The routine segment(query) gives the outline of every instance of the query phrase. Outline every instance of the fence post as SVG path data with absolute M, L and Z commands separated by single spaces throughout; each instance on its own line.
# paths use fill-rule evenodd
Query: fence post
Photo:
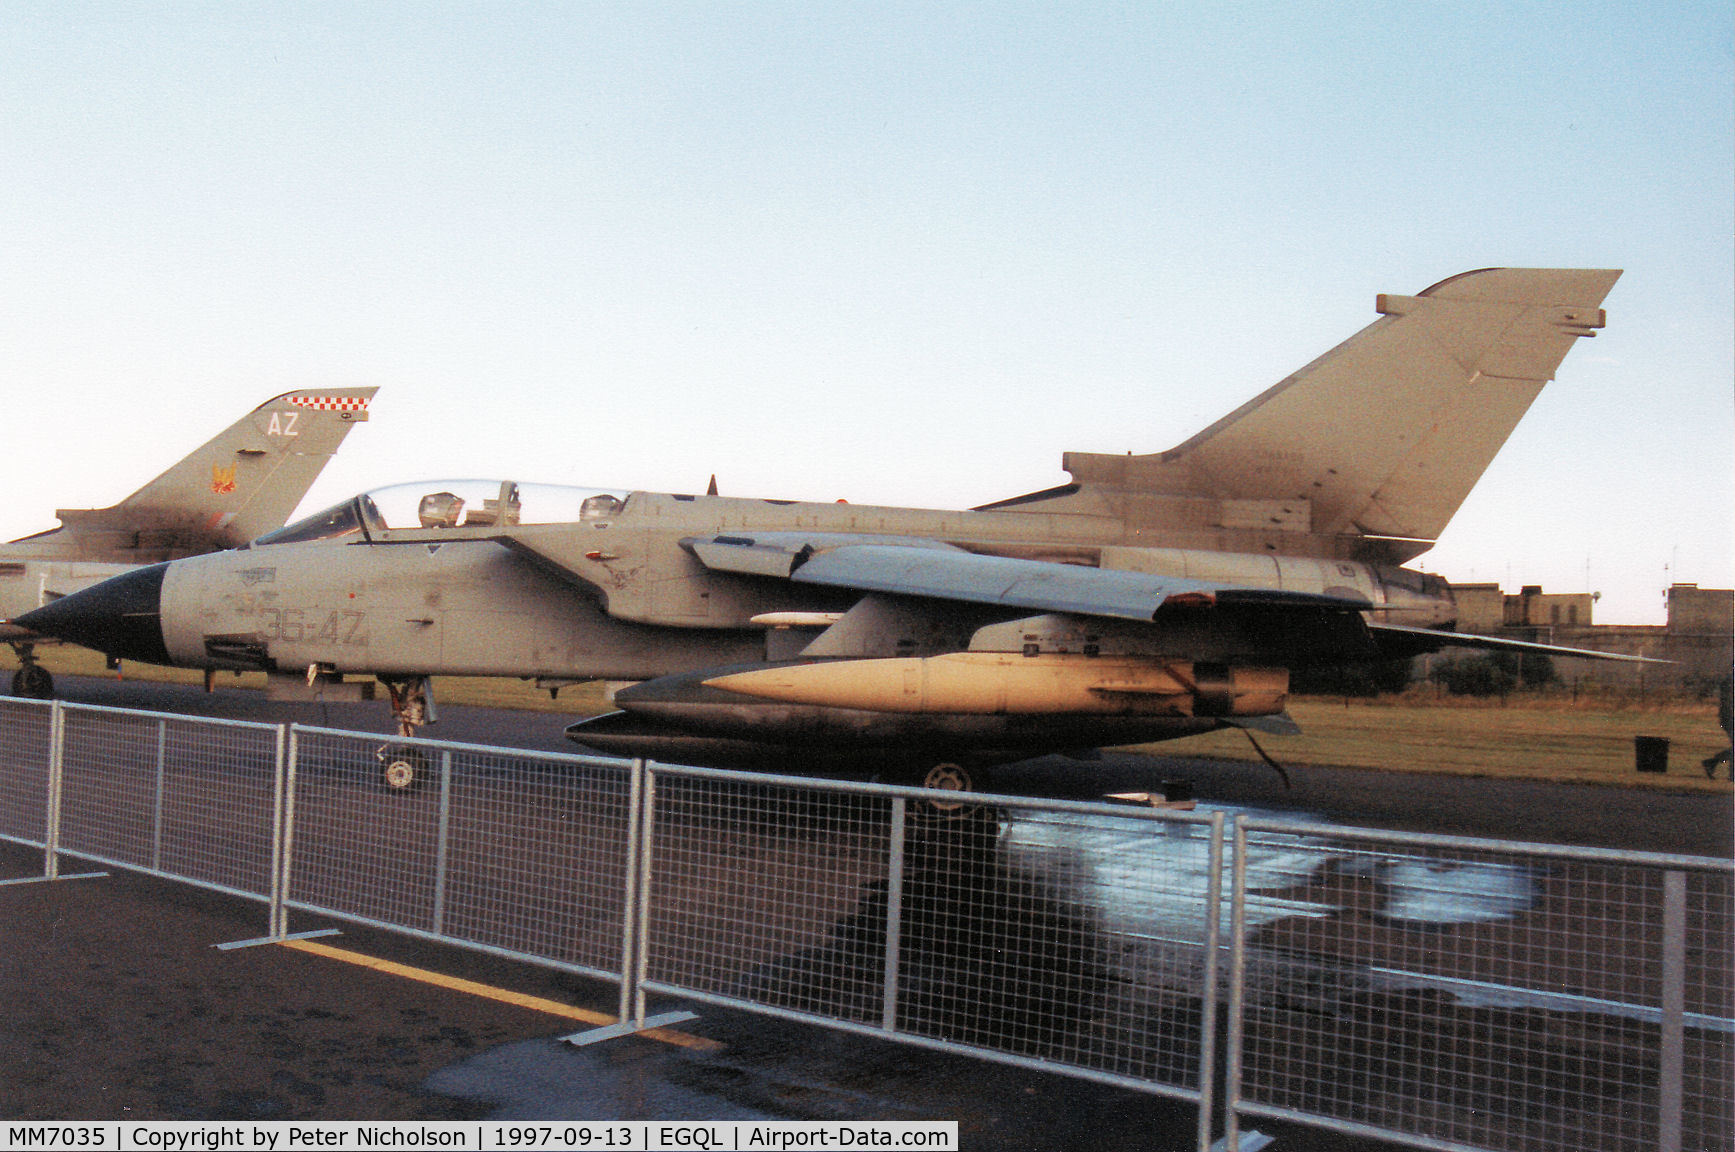
M 437 829 L 436 854 L 436 873 L 433 899 L 432 930 L 435 935 L 443 935 L 445 894 L 448 868 L 451 778 L 451 749 L 442 749 L 440 767 L 440 792 Z
M 1684 872 L 1672 870 L 1664 873 L 1661 1020 L 1659 1043 L 1659 1130 L 1658 1145 L 1660 1152 L 1681 1152 L 1683 1137 L 1684 1075 L 1684 1029 L 1686 962 L 1686 877 Z
M 638 930 L 639 926 L 638 873 L 644 778 L 646 773 L 645 760 L 634 758 L 630 769 L 628 811 L 626 825 L 626 841 L 624 845 L 621 971 L 621 981 L 617 1016 L 620 1021 L 628 1020 L 634 1000 Z
M 280 925 L 282 906 L 282 849 L 285 763 L 285 728 L 278 724 L 275 736 L 274 752 L 272 838 L 270 864 L 267 938 L 283 935 Z
M 1208 832 L 1207 863 L 1208 875 L 1203 908 L 1205 917 L 1204 948 L 1200 990 L 1201 997 L 1198 1141 L 1199 1152 L 1207 1152 L 1211 1145 L 1216 1079 L 1218 973 L 1221 942 L 1222 896 L 1222 878 L 1224 859 L 1224 813 L 1212 813 Z
M 1245 987 L 1246 979 L 1246 923 L 1247 833 L 1238 817 L 1234 823 L 1231 888 L 1231 909 L 1230 940 L 1231 962 L 1223 1100 L 1224 1137 L 1221 1146 L 1231 1152 L 1237 1152 L 1239 1145 L 1239 1123 L 1238 1110 L 1241 1099 Z
M 898 985 L 900 971 L 901 923 L 904 881 L 906 820 L 907 800 L 897 795 L 891 802 L 888 854 L 887 902 L 885 930 L 885 965 L 882 1003 L 881 1026 L 886 1032 L 897 1031 Z
M 157 740 L 153 805 L 153 825 L 151 866 L 153 870 L 160 871 L 163 828 L 166 753 L 166 719 L 159 719 L 157 723 Z
M 65 728 L 64 706 L 60 699 L 51 702 L 50 723 L 50 750 L 46 796 L 46 819 L 44 849 L 44 878 L 48 880 L 58 879 L 58 855 L 63 785 Z
M 299 734 L 297 725 L 287 725 L 287 748 L 285 752 L 285 726 L 280 726 L 278 739 L 277 808 L 276 834 L 273 847 L 274 875 L 272 886 L 272 911 L 269 935 L 277 937 L 287 936 L 287 906 L 293 868 L 294 799 L 299 751 Z
M 642 986 L 648 967 L 650 894 L 652 874 L 653 831 L 655 815 L 655 776 L 646 764 L 644 775 L 638 857 L 636 955 L 634 960 L 632 1018 L 635 1028 L 643 1029 L 645 1020 L 645 996 Z

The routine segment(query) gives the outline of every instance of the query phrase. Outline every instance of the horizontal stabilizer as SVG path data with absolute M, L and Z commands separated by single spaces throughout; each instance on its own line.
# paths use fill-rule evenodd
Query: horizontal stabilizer
M 1369 623 L 1368 628 L 1383 649 L 1398 656 L 1435 652 L 1445 647 L 1457 647 L 1571 658 L 1645 664 L 1666 664 L 1672 662 L 1646 657 L 1522 641 L 1504 638 L 1377 623 Z
M 1264 734 L 1282 736 L 1294 736 L 1302 734 L 1302 730 L 1298 723 L 1286 712 L 1263 716 L 1232 716 L 1222 718 L 1222 723 L 1227 726 L 1260 732 Z

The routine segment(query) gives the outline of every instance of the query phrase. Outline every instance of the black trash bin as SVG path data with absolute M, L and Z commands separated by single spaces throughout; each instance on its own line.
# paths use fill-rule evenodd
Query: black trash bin
M 1639 735 L 1634 737 L 1636 771 L 1643 773 L 1666 773 L 1668 765 L 1669 739 L 1665 737 Z

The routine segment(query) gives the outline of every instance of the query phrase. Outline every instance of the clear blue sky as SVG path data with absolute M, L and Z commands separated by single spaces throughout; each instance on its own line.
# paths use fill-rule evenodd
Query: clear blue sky
M 0 354 L 7 472 L 0 538 L 52 527 L 54 508 L 110 504 L 255 403 L 296 386 L 378 384 L 375 408 L 310 497 L 309 508 L 380 483 L 462 474 L 693 492 L 715 471 L 726 494 L 962 507 L 1059 483 L 1062 450 L 1153 451 L 1170 447 L 1374 319 L 1376 292 L 1413 293 L 1458 271 L 1494 265 L 1623 267 L 1604 333 L 1579 345 L 1423 566 L 1452 578 L 1603 592 L 1600 621 L 1657 623 L 1669 580 L 1735 585 L 1732 20 L 1727 4 L 534 4 L 14 3 L 0 9 Z

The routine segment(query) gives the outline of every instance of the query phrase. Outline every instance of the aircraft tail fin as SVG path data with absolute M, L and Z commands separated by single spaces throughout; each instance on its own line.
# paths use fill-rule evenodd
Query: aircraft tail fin
M 1063 462 L 1077 484 L 1208 499 L 1239 508 L 1249 527 L 1268 522 L 1317 535 L 1385 537 L 1414 542 L 1410 555 L 1423 551 L 1439 535 L 1575 341 L 1604 326 L 1602 302 L 1621 273 L 1617 270 L 1495 268 L 1462 273 L 1412 296 L 1378 296 L 1379 320 L 1167 453 L 1138 456 L 1068 453 Z
M 236 546 L 284 523 L 355 424 L 365 421 L 375 387 L 332 387 L 289 392 L 263 403 L 121 502 L 107 508 L 57 511 L 65 532 L 85 539 L 84 553 L 147 562 Z

